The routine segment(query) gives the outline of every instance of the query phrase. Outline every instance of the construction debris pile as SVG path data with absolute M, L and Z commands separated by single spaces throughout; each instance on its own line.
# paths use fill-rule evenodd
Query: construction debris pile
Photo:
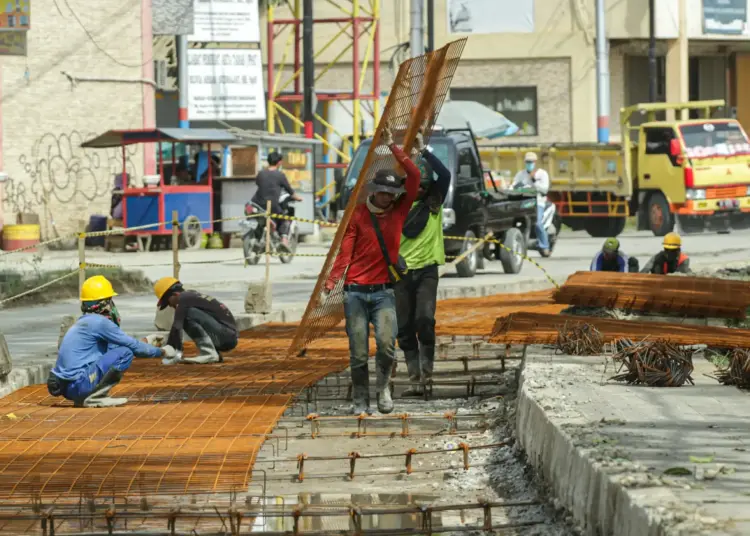
M 561 354 L 572 355 L 599 355 L 603 353 L 604 347 L 604 338 L 599 330 L 590 324 L 581 322 L 577 322 L 572 325 L 565 324 L 562 329 L 558 332 L 558 337 L 556 343 L 556 351 Z
M 728 356 L 729 362 L 727 366 L 718 368 L 715 377 L 721 384 L 735 386 L 746 389 L 750 388 L 750 349 L 738 348 L 731 351 Z

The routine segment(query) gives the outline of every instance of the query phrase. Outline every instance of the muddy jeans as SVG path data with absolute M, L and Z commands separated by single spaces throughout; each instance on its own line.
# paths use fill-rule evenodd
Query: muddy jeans
M 379 284 L 370 289 L 353 285 L 347 287 L 344 298 L 346 329 L 349 340 L 351 374 L 353 389 L 352 394 L 355 401 L 359 400 L 369 402 L 369 379 L 368 366 L 370 322 L 374 326 L 376 345 L 376 385 L 379 391 L 385 386 L 389 378 L 394 356 L 397 323 L 394 290 Z

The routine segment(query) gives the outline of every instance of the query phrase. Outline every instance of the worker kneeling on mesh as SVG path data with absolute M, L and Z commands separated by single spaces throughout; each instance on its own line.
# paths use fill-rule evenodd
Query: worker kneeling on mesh
M 130 366 L 134 357 L 172 357 L 176 354 L 172 347 L 157 348 L 129 336 L 120 329 L 120 317 L 112 298 L 117 295 L 109 281 L 102 276 L 93 276 L 85 281 L 81 290 L 81 307 L 83 314 L 65 335 L 59 349 L 57 361 L 48 378 L 48 391 L 53 396 L 62 396 L 74 402 L 76 407 L 111 407 L 126 404 L 127 398 L 109 398 L 109 391 L 120 382 L 124 373 Z
M 200 364 L 214 363 L 223 361 L 220 353 L 234 349 L 238 343 L 238 334 L 234 317 L 226 306 L 214 298 L 191 290 L 185 290 L 179 280 L 172 277 L 165 277 L 157 281 L 154 288 L 160 311 L 169 306 L 175 309 L 173 323 L 166 343 L 175 348 L 177 352 L 173 362 Z M 183 341 L 182 343 L 182 330 L 195 342 L 200 354 L 194 358 L 182 358 Z

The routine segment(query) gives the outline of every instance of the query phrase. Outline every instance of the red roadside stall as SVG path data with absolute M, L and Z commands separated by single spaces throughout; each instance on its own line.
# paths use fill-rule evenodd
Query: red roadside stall
M 227 131 L 218 129 L 157 128 L 140 130 L 111 130 L 82 144 L 83 148 L 122 148 L 122 181 L 121 190 L 115 190 L 113 194 L 122 196 L 122 219 L 124 228 L 145 227 L 125 232 L 126 236 L 135 236 L 146 241 L 149 246 L 152 237 L 165 237 L 172 234 L 172 211 L 177 211 L 184 246 L 191 249 L 200 248 L 202 233 L 213 233 L 214 207 L 214 177 L 219 174 L 221 152 L 212 152 L 212 146 L 218 148 L 240 141 Z M 158 146 L 158 175 L 152 176 L 144 175 L 140 181 L 130 175 L 127 169 L 126 147 L 133 145 L 153 143 Z M 197 148 L 194 162 L 190 164 L 188 155 L 181 157 L 179 163 L 175 160 L 176 149 L 179 144 Z M 164 144 L 171 144 L 171 162 L 165 163 L 162 150 Z

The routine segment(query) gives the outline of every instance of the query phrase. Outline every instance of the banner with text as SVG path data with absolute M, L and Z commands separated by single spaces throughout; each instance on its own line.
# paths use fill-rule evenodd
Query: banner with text
M 534 31 L 534 0 L 447 0 L 447 21 L 449 34 L 481 34 L 504 33 L 530 33 Z
M 188 76 L 189 80 L 188 99 L 188 113 L 191 120 L 226 120 L 265 120 L 266 113 L 261 54 L 260 50 L 240 49 L 188 49 Z
M 260 42 L 260 28 L 258 0 L 194 0 L 194 33 L 187 38 L 191 42 L 210 42 L 247 43 Z
M 703 0 L 703 29 L 705 34 L 743 35 L 747 26 L 747 0 Z

